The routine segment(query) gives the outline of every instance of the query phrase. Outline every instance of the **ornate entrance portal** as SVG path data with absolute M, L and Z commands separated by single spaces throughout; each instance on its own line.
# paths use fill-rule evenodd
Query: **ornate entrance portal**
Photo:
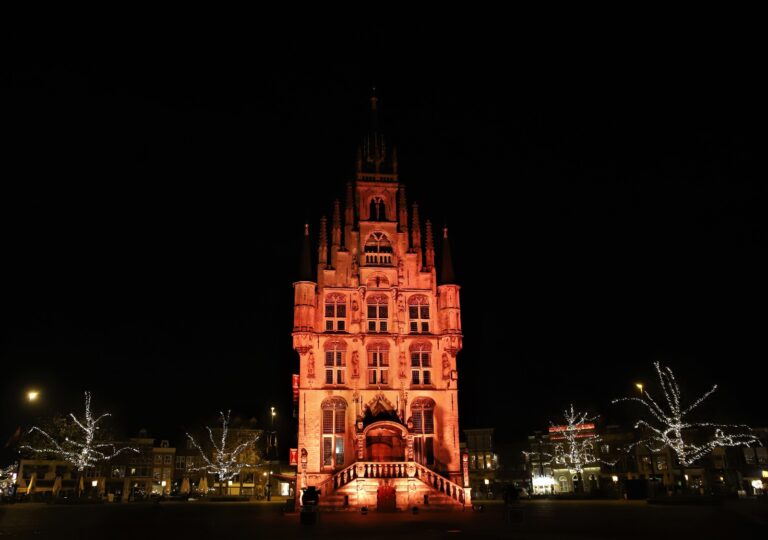
M 382 462 L 400 462 L 405 461 L 406 449 L 406 432 L 403 427 L 393 422 L 378 422 L 368 427 L 365 432 L 365 438 L 367 461 Z

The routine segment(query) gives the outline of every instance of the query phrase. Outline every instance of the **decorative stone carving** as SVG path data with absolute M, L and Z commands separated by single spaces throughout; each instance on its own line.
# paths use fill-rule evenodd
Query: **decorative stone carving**
M 309 354 L 307 362 L 308 365 L 307 370 L 307 377 L 313 379 L 315 376 L 315 360 L 313 351 L 310 351 Z
M 450 360 L 447 353 L 442 353 L 442 376 L 443 380 L 450 380 L 451 374 L 451 367 Z
M 353 351 L 351 360 L 352 366 L 352 378 L 356 379 L 359 378 L 359 355 L 358 351 Z

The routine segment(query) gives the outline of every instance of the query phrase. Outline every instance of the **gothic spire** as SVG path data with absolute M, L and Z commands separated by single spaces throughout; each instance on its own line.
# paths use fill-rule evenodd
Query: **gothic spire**
M 455 278 L 449 241 L 448 236 L 448 227 L 444 225 L 443 232 L 442 260 L 441 271 L 441 284 L 455 284 Z
M 319 256 L 318 261 L 324 268 L 327 264 L 328 241 L 327 238 L 327 218 L 324 216 L 322 216 L 320 222 L 319 247 Z
M 397 174 L 397 165 L 395 153 L 388 150 L 387 142 L 380 129 L 378 100 L 374 87 L 370 101 L 370 118 L 367 132 L 363 139 L 362 144 L 358 152 L 357 172 L 385 176 L 377 179 L 392 180 L 390 175 Z
M 398 223 L 400 232 L 408 232 L 407 209 L 405 186 L 401 183 L 398 189 L 399 193 L 399 200 L 398 204 L 399 208 L 399 216 Z
M 309 236 L 309 228 L 308 224 L 305 224 L 304 231 L 304 235 L 300 260 L 299 281 L 314 281 L 311 265 L 311 244 Z
M 421 244 L 421 240 L 420 225 L 418 209 L 418 204 L 414 202 L 412 208 L 412 226 L 411 230 L 412 240 L 412 248 L 418 255 L 418 261 L 419 269 L 421 266 L 422 255 Z
M 426 262 L 425 266 L 430 269 L 434 267 L 435 261 L 434 239 L 433 234 L 432 224 L 430 220 L 426 220 Z
M 341 223 L 340 202 L 337 198 L 334 202 L 334 206 L 332 222 L 332 246 L 339 247 L 341 242 Z

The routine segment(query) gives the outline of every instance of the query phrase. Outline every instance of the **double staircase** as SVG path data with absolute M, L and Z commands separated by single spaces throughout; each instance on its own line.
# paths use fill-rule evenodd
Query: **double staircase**
M 430 469 L 413 461 L 403 462 L 361 462 L 353 464 L 335 473 L 317 487 L 320 491 L 320 507 L 324 510 L 355 510 L 364 507 L 381 510 L 404 510 L 416 507 L 421 510 L 460 509 L 471 504 L 468 490 Z

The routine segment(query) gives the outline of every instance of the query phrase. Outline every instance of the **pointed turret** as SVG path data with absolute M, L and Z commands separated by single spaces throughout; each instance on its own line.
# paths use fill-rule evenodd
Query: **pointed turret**
M 378 100 L 375 89 L 370 101 L 370 118 L 368 132 L 363 139 L 362 145 L 358 152 L 357 174 L 365 173 L 375 175 L 378 180 L 391 181 L 397 173 L 396 153 L 388 150 L 387 142 L 380 130 L 379 123 Z
M 354 222 L 354 191 L 352 182 L 348 182 L 346 186 L 346 193 L 344 215 L 344 223 L 345 229 L 352 229 Z M 349 245 L 349 237 L 344 239 L 346 245 Z
M 302 246 L 302 250 L 300 259 L 299 280 L 302 281 L 314 281 L 311 262 L 311 242 L 309 236 L 309 225 L 305 224 L 304 236 Z
M 455 278 L 448 234 L 448 230 L 447 226 L 444 226 L 443 231 L 442 256 L 441 273 L 441 277 L 440 284 L 455 284 Z
M 434 240 L 432 226 L 431 221 L 427 219 L 426 224 L 426 262 L 425 266 L 429 269 L 433 269 L 435 264 L 435 259 Z
M 412 223 L 411 232 L 412 240 L 411 242 L 413 251 L 417 253 L 418 268 L 422 268 L 422 260 L 421 237 L 418 204 L 414 202 L 412 206 Z

